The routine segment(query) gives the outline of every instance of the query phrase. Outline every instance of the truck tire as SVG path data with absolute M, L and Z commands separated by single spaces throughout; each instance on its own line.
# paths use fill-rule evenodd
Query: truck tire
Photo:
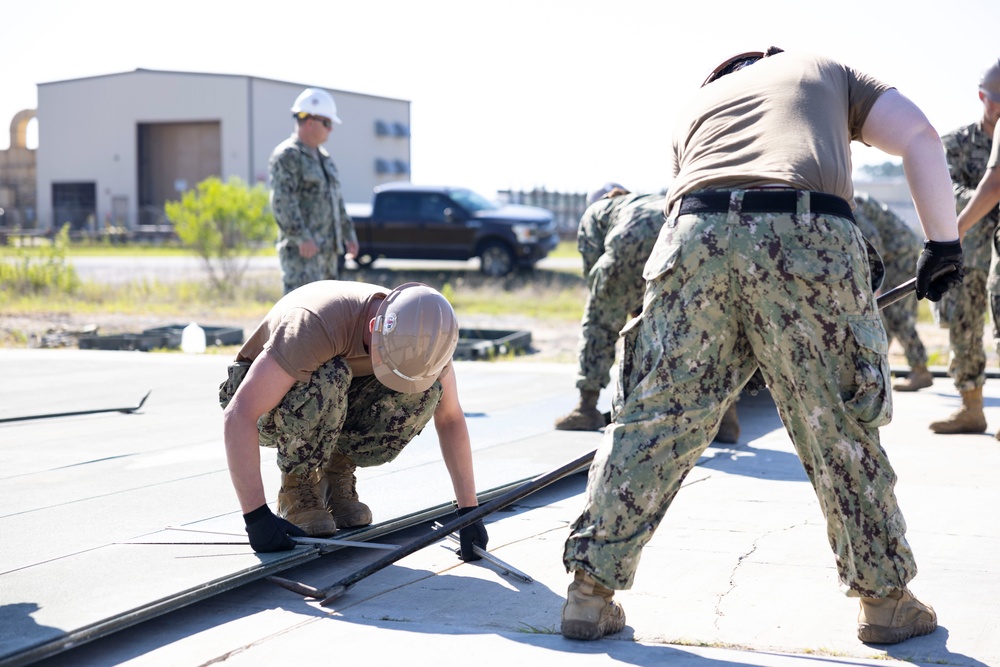
M 501 277 L 510 273 L 515 268 L 515 257 L 513 251 L 507 244 L 497 241 L 493 241 L 484 245 L 480 253 L 480 269 L 483 274 L 493 277 Z

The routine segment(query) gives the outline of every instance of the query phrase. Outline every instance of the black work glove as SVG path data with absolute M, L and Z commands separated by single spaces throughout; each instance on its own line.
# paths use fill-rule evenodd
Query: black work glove
M 475 552 L 473 546 L 478 546 L 485 550 L 488 542 L 488 534 L 481 518 L 480 520 L 464 528 L 460 529 L 459 534 L 461 546 L 456 552 L 461 560 L 466 561 L 472 561 L 482 559 Z M 478 508 L 476 507 L 456 508 L 456 515 L 461 516 Z
M 934 302 L 938 302 L 950 288 L 960 283 L 964 277 L 961 241 L 941 242 L 926 240 L 924 244 L 924 248 L 918 259 L 916 270 L 916 295 L 918 299 L 926 298 Z
M 266 504 L 248 513 L 243 515 L 250 543 L 255 552 L 261 553 L 290 550 L 297 546 L 290 536 L 297 537 L 304 537 L 308 535 L 301 529 L 285 519 L 278 517 L 272 513 L 268 506 Z

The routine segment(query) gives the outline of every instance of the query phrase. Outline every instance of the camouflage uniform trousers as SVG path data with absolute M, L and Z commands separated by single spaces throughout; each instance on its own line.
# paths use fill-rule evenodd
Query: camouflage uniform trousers
M 360 467 L 377 466 L 394 460 L 407 444 L 420 433 L 432 417 L 441 395 L 441 384 L 437 382 L 424 392 L 411 394 L 396 392 L 384 386 L 373 376 L 354 377 L 348 364 L 337 356 L 315 371 L 308 382 L 296 382 L 278 406 L 257 420 L 261 446 L 277 447 L 277 464 L 282 473 L 303 474 L 321 467 L 336 449 Z M 232 377 L 220 386 L 220 405 L 226 407 L 243 377 L 233 381 Z M 245 365 L 240 375 L 244 375 L 249 365 Z
M 643 267 L 653 247 L 659 225 L 651 231 L 648 225 L 637 225 L 608 240 L 604 253 L 593 263 L 587 274 L 589 292 L 585 306 L 578 346 L 578 372 L 576 387 L 581 391 L 599 392 L 609 384 L 609 372 L 615 361 L 616 345 L 621 329 L 629 318 L 641 310 L 645 282 L 642 276 Z
M 840 578 L 852 595 L 881 596 L 913 579 L 917 569 L 905 536 L 905 523 L 894 494 L 896 476 L 880 444 L 878 428 L 891 419 L 887 342 L 872 292 L 862 236 L 848 219 L 807 214 L 740 214 L 742 191 L 734 191 L 729 213 L 686 215 L 668 220 L 644 272 L 648 281 L 642 314 L 623 329 L 625 350 L 613 423 L 608 427 L 590 470 L 584 511 L 573 525 L 563 553 L 567 571 L 582 569 L 613 590 L 631 588 L 643 546 L 649 541 L 684 480 L 710 442 L 724 412 L 759 363 L 788 432 L 819 499 Z
M 949 373 L 958 391 L 969 391 L 985 385 L 986 356 L 983 339 L 985 323 L 985 313 L 990 299 L 987 292 L 988 273 L 982 269 L 966 267 L 963 283 L 950 289 L 945 297 L 947 301 L 942 312 L 946 312 L 949 331 L 950 356 Z
M 309 283 L 321 280 L 339 280 L 339 257 L 334 253 L 321 249 L 319 253 L 311 258 L 307 259 L 301 256 L 297 246 L 287 243 L 279 244 L 278 251 L 280 267 L 281 266 L 284 293 L 286 294 L 297 288 Z
M 904 351 L 905 357 L 910 368 L 917 366 L 926 366 L 928 359 L 926 350 L 916 331 L 916 325 L 918 317 L 918 301 L 915 295 L 910 295 L 881 311 L 881 316 L 889 341 L 898 340 Z M 900 285 L 914 276 L 919 251 L 885 260 L 886 276 L 882 287 L 884 291 Z

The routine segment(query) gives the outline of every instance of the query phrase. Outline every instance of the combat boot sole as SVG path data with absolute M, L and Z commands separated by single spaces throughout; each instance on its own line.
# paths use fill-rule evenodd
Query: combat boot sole
M 920 601 L 905 588 L 895 590 L 884 598 L 861 598 L 861 612 L 858 619 L 858 638 L 863 642 L 873 644 L 895 644 L 914 637 L 930 634 L 937 628 L 937 616 L 933 608 Z
M 602 612 L 602 618 L 597 622 L 579 619 L 575 620 L 563 620 L 561 626 L 561 633 L 565 638 L 590 641 L 596 640 L 608 635 L 621 631 L 625 625 L 625 617 L 622 608 L 617 603 L 613 602 L 609 605 L 611 609 L 606 614 Z

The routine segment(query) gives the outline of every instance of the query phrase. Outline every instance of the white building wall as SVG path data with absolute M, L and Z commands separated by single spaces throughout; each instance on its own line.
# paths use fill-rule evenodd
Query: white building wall
M 142 70 L 38 85 L 37 203 L 39 226 L 47 229 L 52 223 L 52 184 L 64 182 L 96 182 L 97 221 L 110 220 L 113 197 L 127 197 L 130 227 L 138 218 L 138 124 L 213 121 L 220 122 L 222 178 L 238 177 L 250 183 L 266 183 L 268 159 L 274 147 L 290 135 L 295 125 L 289 110 L 295 98 L 308 84 L 275 81 L 246 76 Z M 408 101 L 328 89 L 336 101 L 343 124 L 336 127 L 326 147 L 332 153 L 343 182 L 345 201 L 369 201 L 374 186 L 392 180 L 409 180 L 410 137 L 376 136 L 376 120 L 409 129 L 410 110 Z M 405 164 L 405 173 L 377 174 L 375 166 L 378 159 Z

